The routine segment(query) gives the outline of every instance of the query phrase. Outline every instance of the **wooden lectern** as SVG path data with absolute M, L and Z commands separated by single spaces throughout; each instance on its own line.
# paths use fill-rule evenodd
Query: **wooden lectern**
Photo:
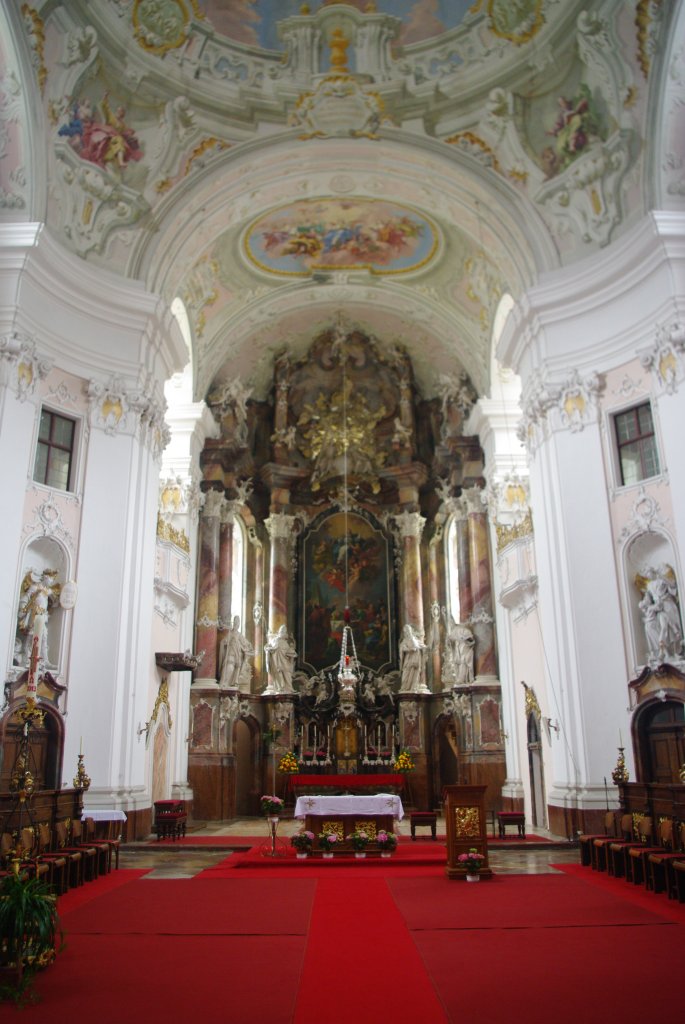
M 450 785 L 443 788 L 444 813 L 446 824 L 447 846 L 447 862 L 446 873 L 448 878 L 465 879 L 467 870 L 458 860 L 459 855 L 475 849 L 486 857 L 479 872 L 482 878 L 492 877 L 488 859 L 487 830 L 485 804 L 486 785 Z

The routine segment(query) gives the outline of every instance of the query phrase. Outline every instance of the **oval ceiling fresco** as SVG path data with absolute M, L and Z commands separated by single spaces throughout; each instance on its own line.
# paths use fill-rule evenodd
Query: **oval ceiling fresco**
M 393 202 L 332 197 L 299 201 L 272 211 L 254 222 L 246 231 L 244 246 L 247 257 L 261 269 L 279 275 L 306 275 L 317 270 L 368 269 L 377 274 L 398 274 L 413 271 L 425 265 L 435 254 L 438 244 L 438 230 L 428 219 L 411 208 Z

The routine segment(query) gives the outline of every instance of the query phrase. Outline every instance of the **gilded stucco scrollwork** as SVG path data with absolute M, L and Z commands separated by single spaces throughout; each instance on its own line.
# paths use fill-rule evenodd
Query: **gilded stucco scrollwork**
M 479 809 L 477 806 L 455 807 L 455 834 L 458 839 L 478 836 L 482 834 Z

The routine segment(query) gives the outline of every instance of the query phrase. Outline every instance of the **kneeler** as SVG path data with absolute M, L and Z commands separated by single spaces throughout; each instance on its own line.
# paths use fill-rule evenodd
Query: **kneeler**
M 606 870 L 608 862 L 608 851 L 611 844 L 618 841 L 616 836 L 606 836 L 595 838 L 592 843 L 592 868 L 595 870 Z M 631 814 L 625 814 L 621 816 L 620 827 L 620 833 L 626 837 L 632 837 L 633 822 Z
M 604 833 L 590 834 L 580 834 L 579 841 L 581 860 L 581 865 L 586 866 L 590 866 L 592 862 L 592 845 L 595 839 L 618 839 L 617 828 L 617 812 L 613 811 L 608 811 L 604 818 L 605 829 Z

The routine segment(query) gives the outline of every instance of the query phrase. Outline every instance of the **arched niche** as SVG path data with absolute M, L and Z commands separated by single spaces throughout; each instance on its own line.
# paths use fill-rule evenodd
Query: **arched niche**
M 15 636 L 13 664 L 26 668 L 28 664 L 33 633 L 36 628 L 36 599 L 47 601 L 47 614 L 45 626 L 45 637 L 41 645 L 44 667 L 59 671 L 61 665 L 65 630 L 64 611 L 60 603 L 62 589 L 69 578 L 70 562 L 68 553 L 58 541 L 50 537 L 43 536 L 31 539 L 24 549 L 20 573 L 15 618 Z
M 636 534 L 625 547 L 623 554 L 627 607 L 635 661 L 635 665 L 654 665 L 682 658 L 682 616 L 678 605 L 680 590 L 677 561 L 672 542 L 666 534 L 654 529 Z

